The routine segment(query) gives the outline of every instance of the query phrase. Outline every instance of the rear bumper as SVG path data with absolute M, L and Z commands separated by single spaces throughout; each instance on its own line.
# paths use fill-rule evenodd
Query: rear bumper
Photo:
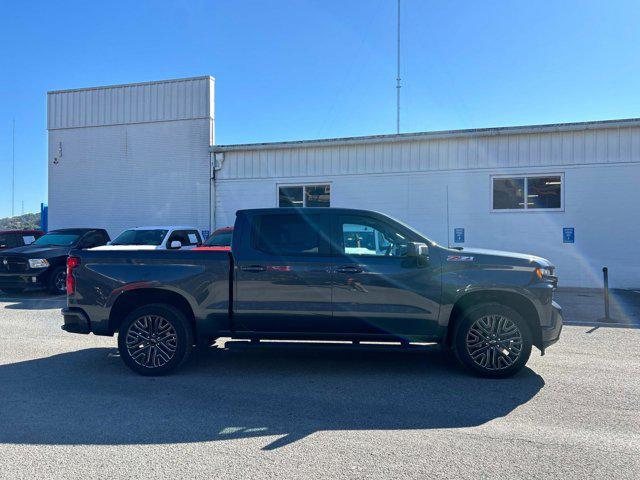
M 552 345 L 558 341 L 560 336 L 563 325 L 562 307 L 554 301 L 552 303 L 551 316 L 552 316 L 550 324 L 547 326 L 542 327 L 542 353 L 548 347 Z
M 64 330 L 71 333 L 87 334 L 91 331 L 89 318 L 84 311 L 78 308 L 62 308 L 62 314 L 64 318 L 64 324 L 60 327 Z

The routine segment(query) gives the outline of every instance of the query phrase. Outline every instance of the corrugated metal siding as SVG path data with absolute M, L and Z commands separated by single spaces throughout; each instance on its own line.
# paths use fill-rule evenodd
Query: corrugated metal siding
M 83 127 L 207 118 L 213 118 L 214 81 L 210 76 L 197 78 L 145 83 L 53 92 L 48 93 L 47 124 L 49 130 Z
M 107 126 L 88 129 L 84 128 L 55 130 L 49 133 L 49 225 L 51 229 L 84 226 L 106 228 L 112 237 L 127 228 L 136 226 L 173 224 L 194 226 L 201 229 L 210 229 L 210 187 L 209 174 L 210 164 L 208 146 L 210 122 L 207 118 L 194 120 Z M 63 156 L 54 164 L 53 159 L 58 156 L 61 143 Z
M 379 143 L 327 146 L 302 146 L 298 148 L 266 149 L 227 151 L 222 169 L 219 173 L 219 179 L 279 178 L 331 175 L 410 172 L 415 171 L 459 170 L 483 168 L 535 167 L 586 164 L 638 162 L 640 158 L 640 127 L 622 127 L 575 131 L 516 134 Z
M 237 209 L 277 207 L 277 186 L 282 183 L 331 182 L 331 206 L 376 210 L 400 219 L 439 243 L 453 242 L 455 228 L 465 228 L 465 243 L 459 246 L 480 247 L 535 254 L 549 259 L 557 266 L 561 286 L 602 287 L 602 266 L 609 266 L 610 285 L 619 288 L 640 288 L 640 250 L 629 247 L 640 234 L 640 223 L 626 211 L 640 204 L 640 190 L 637 185 L 640 174 L 640 163 L 628 163 L 588 165 L 569 165 L 560 169 L 564 175 L 564 209 L 556 211 L 493 212 L 491 208 L 491 175 L 497 172 L 516 175 L 558 172 L 558 167 L 524 167 L 490 170 L 460 170 L 396 173 L 373 175 L 345 175 L 304 177 L 222 180 L 215 185 L 216 227 L 233 225 Z M 575 227 L 575 244 L 563 243 L 562 227 Z

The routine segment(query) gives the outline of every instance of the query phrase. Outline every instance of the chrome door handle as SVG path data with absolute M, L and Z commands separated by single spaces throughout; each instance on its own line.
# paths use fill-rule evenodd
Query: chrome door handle
M 259 265 L 251 265 L 249 266 L 244 266 L 240 267 L 242 271 L 249 272 L 261 272 L 266 271 L 266 267 Z
M 340 266 L 342 267 L 337 267 L 336 270 L 339 273 L 362 273 L 364 269 L 358 266 Z

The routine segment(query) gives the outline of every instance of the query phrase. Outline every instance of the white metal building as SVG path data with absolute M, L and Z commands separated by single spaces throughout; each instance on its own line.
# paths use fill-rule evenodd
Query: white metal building
M 210 228 L 210 160 L 209 148 L 214 142 L 214 78 L 206 77 L 48 92 L 48 132 L 49 228 L 76 227 L 104 227 L 113 236 L 128 227 L 161 224 L 190 225 L 205 230 Z
M 154 223 L 191 223 L 204 230 L 233 224 L 236 209 L 290 205 L 324 205 L 371 209 L 387 213 L 412 225 L 440 244 L 491 248 L 533 253 L 551 259 L 558 267 L 562 286 L 601 287 L 601 268 L 608 265 L 612 287 L 640 288 L 640 212 L 640 119 L 436 132 L 261 144 L 217 146 L 213 144 L 213 79 L 205 78 L 49 93 L 49 214 L 51 227 L 90 225 L 105 226 L 113 234 L 126 227 Z

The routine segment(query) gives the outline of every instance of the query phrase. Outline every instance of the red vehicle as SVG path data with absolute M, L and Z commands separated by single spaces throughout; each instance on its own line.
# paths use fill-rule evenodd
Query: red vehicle
M 0 250 L 14 248 L 29 245 L 44 234 L 44 232 L 40 230 L 0 230 Z
M 194 250 L 203 251 L 230 251 L 234 227 L 222 227 L 213 232 L 201 247 L 194 248 Z

